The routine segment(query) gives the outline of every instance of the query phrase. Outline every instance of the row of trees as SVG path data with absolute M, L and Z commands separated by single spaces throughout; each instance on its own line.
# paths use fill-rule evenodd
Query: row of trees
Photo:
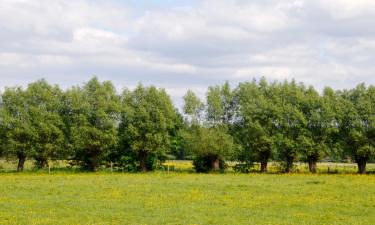
M 18 160 L 18 172 L 23 170 L 25 159 L 30 158 L 34 159 L 37 167 L 42 168 L 48 165 L 48 159 L 68 159 L 73 164 L 78 165 L 86 169 L 94 171 L 106 161 L 110 161 L 126 163 L 126 158 L 130 156 L 133 164 L 137 162 L 141 170 L 151 169 L 155 160 L 163 155 L 170 149 L 171 139 L 177 128 L 178 115 L 169 97 L 164 90 L 153 87 L 144 87 L 140 84 L 134 91 L 126 90 L 119 96 L 113 85 L 109 82 L 99 82 L 95 77 L 82 87 L 76 87 L 63 91 L 56 86 L 51 86 L 44 79 L 31 84 L 24 91 L 21 87 L 12 88 L 6 88 L 1 97 L 0 128 L 1 136 L 1 153 L 6 156 L 16 156 Z M 146 163 L 152 161 L 151 165 Z
M 263 78 L 258 81 L 241 83 L 233 90 L 228 83 L 218 86 L 209 87 L 204 102 L 194 92 L 188 91 L 184 97 L 183 115 L 174 107 L 172 101 L 163 89 L 139 85 L 133 90 L 125 89 L 120 96 L 110 82 L 99 82 L 96 77 L 82 86 L 74 87 L 64 91 L 57 86 L 53 86 L 42 80 L 32 83 L 25 89 L 18 87 L 5 89 L 1 96 L 0 107 L 0 151 L 3 156 L 18 158 L 18 171 L 22 171 L 25 160 L 29 158 L 35 159 L 35 165 L 40 168 L 47 166 L 49 159 L 67 159 L 72 163 L 94 172 L 99 166 L 112 162 L 120 169 L 149 171 L 172 155 L 179 159 L 189 157 L 194 159 L 194 168 L 200 172 L 225 169 L 225 160 L 233 160 L 241 162 L 235 167 L 242 171 L 249 170 L 255 161 L 261 163 L 261 172 L 266 172 L 268 161 L 276 161 L 285 172 L 291 172 L 294 162 L 301 161 L 307 162 L 311 172 L 316 172 L 316 163 L 324 157 L 335 161 L 350 160 L 357 162 L 359 173 L 366 173 L 366 164 L 375 155 L 375 87 L 362 84 L 351 90 L 336 91 L 326 87 L 321 95 L 313 88 L 294 81 L 276 82 L 269 83 Z
M 202 148 L 199 143 L 212 144 L 207 148 L 205 157 L 212 163 L 211 169 L 217 168 L 216 164 L 221 160 L 230 156 L 243 163 L 239 168 L 247 170 L 255 161 L 260 163 L 262 172 L 267 172 L 267 163 L 271 160 L 278 161 L 285 172 L 291 172 L 294 162 L 299 161 L 308 162 L 310 172 L 316 172 L 316 165 L 319 160 L 325 157 L 335 161 L 350 160 L 357 162 L 359 173 L 366 173 L 366 164 L 375 154 L 375 87 L 371 86 L 367 88 L 362 83 L 352 90 L 336 91 L 328 87 L 324 89 L 321 96 L 313 87 L 306 87 L 303 83 L 298 84 L 294 81 L 268 83 L 264 78 L 259 81 L 240 83 L 235 90 L 231 90 L 228 83 L 221 86 L 209 87 L 204 105 L 193 92 L 188 92 L 185 96 L 185 114 L 189 115 L 189 127 L 191 131 L 186 135 L 196 137 L 188 140 L 187 148 L 201 155 Z M 192 145 L 193 140 L 197 141 L 197 145 Z M 216 132 L 220 131 L 221 136 Z

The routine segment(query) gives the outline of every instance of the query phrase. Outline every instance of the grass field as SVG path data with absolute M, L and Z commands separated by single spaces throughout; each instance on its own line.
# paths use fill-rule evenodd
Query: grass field
M 30 173 L 22 174 L 6 173 L 0 174 L 0 224 L 375 224 L 375 175 L 323 175 L 289 174 L 199 174 L 155 172 L 146 174 L 133 174 L 100 172 L 102 173 L 46 174 L 36 174 Z

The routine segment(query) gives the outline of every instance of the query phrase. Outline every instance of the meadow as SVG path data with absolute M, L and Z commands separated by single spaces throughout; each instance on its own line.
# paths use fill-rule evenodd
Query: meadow
M 37 171 L 27 170 L 23 173 L 5 172 L 0 173 L 0 224 L 375 224 L 375 175 L 337 174 L 310 174 L 306 173 L 284 174 L 261 174 L 257 173 L 243 174 L 229 173 L 219 174 L 198 174 L 186 172 L 160 171 L 148 173 L 122 173 L 103 170 L 96 173 L 71 172 L 55 169 L 50 174 L 45 170 Z M 174 163 L 174 167 L 188 169 L 189 162 Z

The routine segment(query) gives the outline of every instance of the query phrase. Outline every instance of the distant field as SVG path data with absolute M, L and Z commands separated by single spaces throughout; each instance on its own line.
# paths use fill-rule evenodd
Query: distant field
M 0 175 L 0 224 L 375 224 L 375 176 L 369 175 L 320 175 L 298 174 L 201 174 L 155 172 L 146 174 L 132 174 L 99 172 L 101 173 L 49 174 L 28 173 L 24 174 L 4 173 Z

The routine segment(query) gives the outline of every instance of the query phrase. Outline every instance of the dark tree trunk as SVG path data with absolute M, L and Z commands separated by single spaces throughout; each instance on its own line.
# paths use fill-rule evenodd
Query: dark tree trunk
M 309 171 L 312 173 L 316 173 L 317 161 L 315 158 L 309 158 L 308 162 L 309 166 Z
M 262 173 L 266 173 L 267 171 L 268 161 L 271 155 L 271 151 L 262 151 L 260 154 L 261 170 Z
M 26 156 L 23 154 L 18 154 L 18 159 L 17 172 L 22 172 L 24 168 L 24 164 L 26 159 Z
M 143 154 L 142 152 L 139 156 L 140 165 L 140 169 L 142 172 L 146 172 L 148 171 L 147 164 L 147 154 L 143 152 Z
M 37 160 L 37 167 L 40 169 L 47 167 L 48 167 L 48 160 L 44 158 L 41 158 Z
M 359 159 L 361 160 L 357 160 L 358 169 L 358 173 L 361 174 L 365 174 L 366 172 L 366 166 L 367 160 L 363 159 Z
M 217 171 L 220 170 L 220 161 L 218 157 L 214 157 L 213 159 L 212 157 L 211 164 L 211 168 L 213 171 Z
M 261 171 L 262 173 L 266 173 L 267 171 L 267 167 L 268 163 L 266 160 L 265 162 L 261 162 Z
M 293 160 L 294 162 L 293 158 L 289 157 L 288 157 L 286 161 L 286 165 L 285 170 L 286 173 L 290 173 L 292 171 L 293 165 Z
M 90 158 L 87 161 L 87 168 L 89 171 L 96 172 L 99 164 L 98 155 L 96 154 L 92 154 Z
M 88 170 L 93 172 L 97 171 L 97 165 L 94 161 L 90 161 L 92 162 L 89 162 L 88 166 Z

